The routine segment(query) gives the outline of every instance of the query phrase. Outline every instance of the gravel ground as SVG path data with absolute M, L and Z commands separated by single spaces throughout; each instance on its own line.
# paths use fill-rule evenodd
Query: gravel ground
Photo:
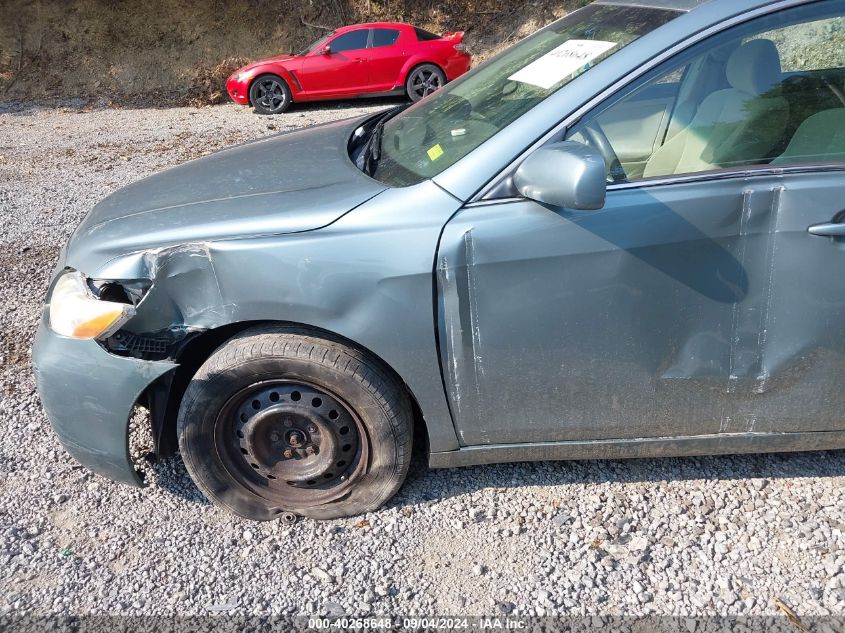
M 48 276 L 60 247 L 87 209 L 115 189 L 158 170 L 230 144 L 301 126 L 375 110 L 392 102 L 381 101 L 303 109 L 266 119 L 233 105 L 199 109 L 101 109 L 72 104 L 54 109 L 24 105 L 0 110 L 0 302 L 0 380 L 0 614 L 502 614 L 554 614 L 777 615 L 776 597 L 802 618 L 826 614 L 845 615 L 845 452 L 761 456 L 506 465 L 431 472 L 418 458 L 403 489 L 386 509 L 361 518 L 321 522 L 249 524 L 209 505 L 192 484 L 178 458 L 149 466 L 150 487 L 137 489 L 117 485 L 82 470 L 62 451 L 41 410 L 31 371 L 29 350 Z

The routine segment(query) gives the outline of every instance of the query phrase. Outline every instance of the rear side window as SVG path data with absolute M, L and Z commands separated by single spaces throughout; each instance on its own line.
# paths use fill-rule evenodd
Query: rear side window
M 762 34 L 756 37 L 771 40 L 777 48 L 780 55 L 783 72 L 795 72 L 840 69 L 845 68 L 845 17 L 837 16 L 828 19 L 795 25 Z
M 368 29 L 362 29 L 342 34 L 331 42 L 330 41 L 331 52 L 340 52 L 367 48 L 368 33 Z
M 395 44 L 399 36 L 399 31 L 394 29 L 374 29 L 372 47 L 385 47 Z
M 414 28 L 418 41 L 430 41 L 440 39 L 440 36 L 432 33 L 423 29 L 418 28 Z

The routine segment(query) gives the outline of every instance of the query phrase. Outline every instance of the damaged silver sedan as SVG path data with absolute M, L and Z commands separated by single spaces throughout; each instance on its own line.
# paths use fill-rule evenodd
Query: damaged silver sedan
M 845 1 L 689 0 L 603 0 L 569 14 L 418 103 L 363 118 L 266 138 L 176 167 L 120 190 L 91 209 L 62 252 L 47 298 L 33 353 L 40 394 L 53 427 L 69 453 L 92 470 L 125 484 L 141 483 L 128 454 L 129 415 L 138 404 L 147 408 L 158 455 L 181 453 L 192 479 L 211 500 L 244 517 L 267 520 L 288 512 L 319 518 L 353 515 L 380 507 L 398 490 L 407 471 L 414 437 L 422 440 L 433 468 L 521 460 L 635 457 L 845 448 L 845 288 L 837 272 L 845 256 Z

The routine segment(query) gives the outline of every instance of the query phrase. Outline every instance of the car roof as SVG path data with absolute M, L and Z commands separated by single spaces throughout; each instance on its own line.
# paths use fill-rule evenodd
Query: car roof
M 413 28 L 412 25 L 406 23 L 392 22 L 373 22 L 369 23 L 364 23 L 356 24 L 340 27 L 335 30 L 336 33 L 342 33 L 347 31 L 368 28 L 393 28 L 397 29 L 406 28 Z

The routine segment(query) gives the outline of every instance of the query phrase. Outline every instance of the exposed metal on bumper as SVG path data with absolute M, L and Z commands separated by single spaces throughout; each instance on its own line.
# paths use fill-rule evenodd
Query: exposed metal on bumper
M 39 396 L 53 428 L 66 450 L 83 465 L 95 472 L 115 481 L 140 486 L 141 481 L 130 460 L 128 445 L 129 418 L 134 405 L 140 395 L 154 380 L 177 367 L 174 363 L 163 361 L 152 362 L 109 354 L 94 340 L 79 340 L 62 337 L 49 330 L 44 315 L 37 334 L 33 349 L 33 361 Z

